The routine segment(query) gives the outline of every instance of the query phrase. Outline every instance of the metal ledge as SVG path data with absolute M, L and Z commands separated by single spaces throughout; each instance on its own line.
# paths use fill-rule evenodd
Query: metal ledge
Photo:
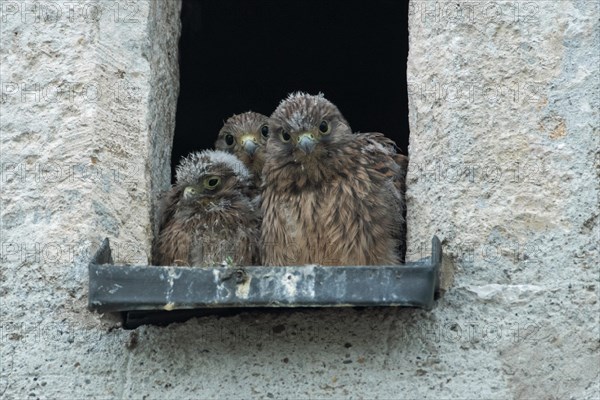
M 441 266 L 442 252 L 440 240 L 434 236 L 432 240 L 432 254 L 430 258 L 402 265 L 386 266 L 321 266 L 315 265 L 275 267 L 253 266 L 232 268 L 220 267 L 123 266 L 113 265 L 109 242 L 107 238 L 89 263 L 89 309 L 101 312 L 133 311 L 143 316 L 149 314 L 139 311 L 166 310 L 181 310 L 171 314 L 186 314 L 186 310 L 198 309 L 211 310 L 227 308 L 284 307 L 404 306 L 432 309 L 434 297 L 439 288 L 439 271 Z

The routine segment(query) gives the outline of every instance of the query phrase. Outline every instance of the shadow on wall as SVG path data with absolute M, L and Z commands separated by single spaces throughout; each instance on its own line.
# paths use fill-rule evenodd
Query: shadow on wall
M 232 115 L 250 110 L 269 115 L 289 92 L 300 90 L 312 93 L 323 92 L 327 98 L 338 106 L 355 131 L 380 131 L 391 137 L 406 154 L 408 145 L 408 114 L 406 80 L 406 63 L 408 52 L 408 3 L 395 0 L 377 0 L 367 3 L 357 0 L 331 0 L 327 1 L 295 0 L 280 2 L 265 0 L 184 0 L 182 10 L 182 35 L 180 43 L 180 63 L 181 89 L 177 107 L 176 127 L 172 155 L 172 174 L 181 157 L 193 151 L 212 147 L 224 120 Z

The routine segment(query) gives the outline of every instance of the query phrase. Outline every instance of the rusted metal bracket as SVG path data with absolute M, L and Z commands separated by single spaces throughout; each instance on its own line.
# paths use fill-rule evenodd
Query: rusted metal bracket
M 439 289 L 439 273 L 441 266 L 442 252 L 440 240 L 433 236 L 431 257 L 401 265 L 367 266 L 321 266 L 317 265 L 272 267 L 258 266 L 234 267 L 113 266 L 109 242 L 106 238 L 89 264 L 89 309 L 101 312 L 126 312 L 126 325 L 128 318 L 133 325 L 152 322 L 154 318 L 164 322 L 169 320 L 169 313 L 174 317 L 188 315 L 190 310 L 210 310 L 228 308 L 264 308 L 375 306 L 399 306 L 432 309 L 434 298 Z M 155 313 L 160 310 L 161 316 Z

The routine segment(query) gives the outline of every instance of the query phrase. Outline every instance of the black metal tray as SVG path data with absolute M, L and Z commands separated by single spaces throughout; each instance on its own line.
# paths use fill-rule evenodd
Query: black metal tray
M 320 266 L 316 265 L 275 267 L 255 266 L 233 267 L 118 266 L 113 264 L 109 242 L 106 238 L 89 264 L 89 309 L 101 312 L 128 312 L 134 321 L 133 325 L 150 322 L 154 319 L 152 311 L 170 311 L 173 317 L 190 314 L 186 310 L 236 308 L 263 308 L 373 306 L 401 306 L 431 309 L 439 286 L 439 273 L 441 266 L 442 252 L 440 240 L 434 236 L 432 240 L 432 252 L 431 257 L 407 264 L 387 266 Z M 157 320 L 169 320 L 163 316 Z

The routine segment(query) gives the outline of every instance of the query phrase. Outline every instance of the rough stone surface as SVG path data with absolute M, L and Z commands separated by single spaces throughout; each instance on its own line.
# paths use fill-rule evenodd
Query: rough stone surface
M 500 389 L 514 398 L 598 398 L 600 365 L 598 319 L 599 261 L 599 97 L 598 54 L 599 50 L 598 3 L 581 1 L 533 2 L 411 2 L 409 70 L 411 139 L 408 181 L 408 250 L 415 256 L 432 233 L 440 236 L 455 280 L 431 317 L 450 319 L 464 328 L 471 324 L 516 328 L 514 340 L 498 340 L 478 359 L 481 366 L 497 365 Z M 480 345 L 472 340 L 461 355 L 467 357 Z M 446 362 L 458 355 L 447 348 L 443 353 Z
M 204 317 L 165 327 L 148 326 L 129 331 L 120 328 L 118 317 L 87 312 L 87 259 L 104 237 L 110 237 L 118 263 L 144 263 L 150 255 L 156 194 L 169 183 L 168 165 L 178 87 L 177 54 L 180 1 L 80 2 L 70 14 L 68 2 L 0 2 L 1 147 L 0 394 L 2 398 L 570 398 L 599 398 L 599 187 L 599 11 L 597 2 L 580 1 L 500 2 L 411 2 L 409 71 L 411 140 L 408 185 L 408 257 L 413 260 L 429 254 L 430 235 L 437 234 L 444 242 L 444 295 L 432 312 L 406 309 L 346 309 L 242 314 L 228 317 Z

